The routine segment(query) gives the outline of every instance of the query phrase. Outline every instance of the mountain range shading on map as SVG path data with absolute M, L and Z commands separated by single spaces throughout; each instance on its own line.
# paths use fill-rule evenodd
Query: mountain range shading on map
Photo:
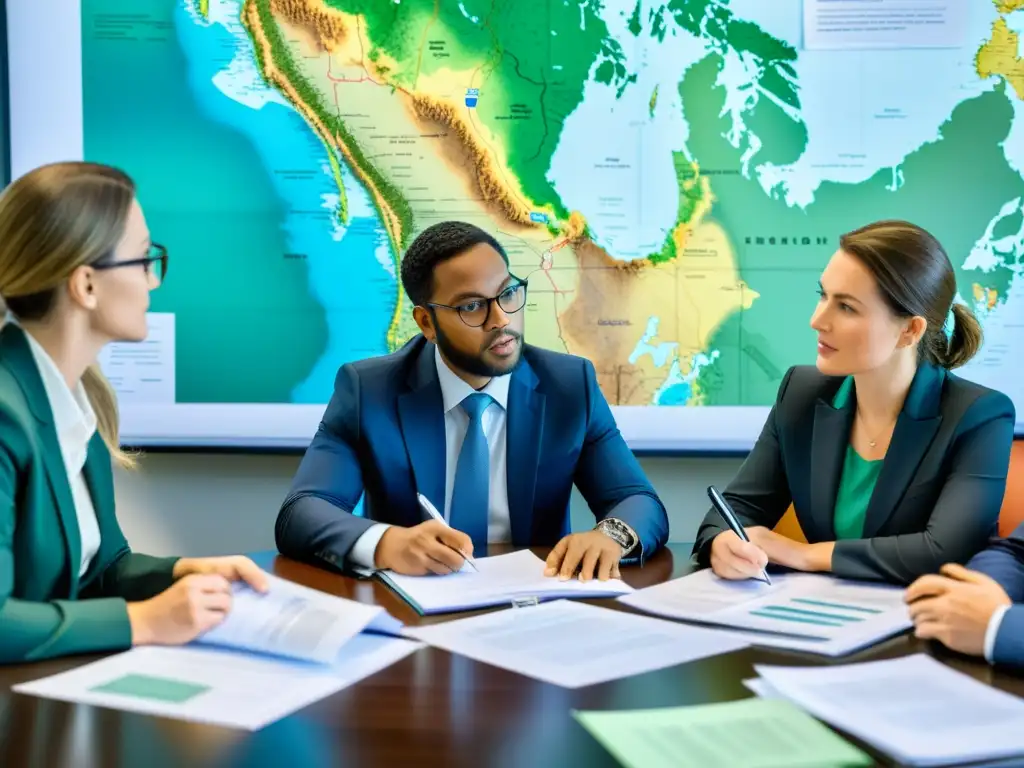
M 971 375 L 1010 392 L 1010 345 L 1020 332 L 1019 260 L 1024 253 L 1024 71 L 1020 40 L 1024 11 L 1015 0 L 978 1 L 961 50 L 803 51 L 798 0 L 708 0 L 176 0 L 82 0 L 85 157 L 119 165 L 137 177 L 155 238 L 167 242 L 176 266 L 152 308 L 177 315 L 177 399 L 182 402 L 326 403 L 340 363 L 395 350 L 417 332 L 397 277 L 400 255 L 420 230 L 446 218 L 470 221 L 497 235 L 509 252 L 513 273 L 528 278 L 527 341 L 592 359 L 605 395 L 613 405 L 767 405 L 788 366 L 814 361 L 814 335 L 808 326 L 818 277 L 843 232 L 880 218 L 907 218 L 937 234 L 956 266 L 961 299 L 976 308 L 989 340 Z

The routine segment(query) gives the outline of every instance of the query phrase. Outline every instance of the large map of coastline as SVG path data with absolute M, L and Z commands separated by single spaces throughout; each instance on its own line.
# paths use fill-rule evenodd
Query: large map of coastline
M 402 253 L 419 231 L 443 219 L 464 219 L 496 234 L 508 251 L 513 273 L 529 279 L 526 340 L 593 360 L 603 392 L 613 405 L 766 405 L 789 365 L 813 362 L 815 336 L 808 326 L 819 276 L 841 233 L 880 218 L 907 218 L 935 232 L 953 258 L 961 299 L 975 308 L 986 330 L 986 350 L 965 373 L 1015 395 L 1012 346 L 1024 343 L 1019 262 L 1024 252 L 1024 2 L 978 0 L 961 50 L 803 51 L 799 0 L 708 0 L 444 0 L 82 0 L 85 155 L 123 167 L 137 179 L 153 237 L 168 246 L 172 266 L 152 309 L 175 314 L 178 402 L 325 403 L 340 363 L 394 351 L 417 332 L 397 274 Z

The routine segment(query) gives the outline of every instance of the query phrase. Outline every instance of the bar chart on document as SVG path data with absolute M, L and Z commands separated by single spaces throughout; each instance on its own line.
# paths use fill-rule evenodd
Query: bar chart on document
M 864 594 L 864 589 L 847 588 L 845 595 L 843 586 L 833 586 L 827 591 L 817 595 L 813 589 L 805 594 L 780 594 L 776 596 L 766 596 L 747 608 L 747 615 L 753 620 L 762 619 L 770 623 L 772 628 L 792 633 L 822 636 L 825 628 L 837 628 L 842 629 L 861 624 L 886 612 L 886 600 L 874 599 Z M 886 598 L 891 602 L 891 593 L 887 593 Z
M 731 581 L 720 579 L 708 569 L 624 596 L 619 600 L 638 609 L 673 618 L 822 641 L 849 640 L 893 634 L 910 625 L 901 589 L 887 585 L 844 581 L 831 577 L 812 574 L 785 574 L 773 577 L 771 586 L 755 580 Z

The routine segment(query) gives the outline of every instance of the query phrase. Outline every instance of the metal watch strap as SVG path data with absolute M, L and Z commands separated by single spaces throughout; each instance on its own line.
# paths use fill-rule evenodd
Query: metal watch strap
M 607 535 L 619 544 L 623 551 L 624 556 L 634 549 L 638 542 L 638 538 L 634 532 L 623 522 L 613 518 L 602 520 L 595 528 Z

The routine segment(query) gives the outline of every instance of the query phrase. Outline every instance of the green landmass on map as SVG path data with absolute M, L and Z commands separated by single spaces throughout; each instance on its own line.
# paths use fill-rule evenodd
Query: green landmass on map
M 391 230 L 393 254 L 401 253 L 408 242 L 413 225 L 411 212 L 408 203 L 394 185 L 380 174 L 373 163 L 364 156 L 360 146 L 351 135 L 340 115 L 327 107 L 317 89 L 313 88 L 299 72 L 281 35 L 273 15 L 272 0 L 252 0 L 262 23 L 262 29 L 270 46 L 273 65 L 284 73 L 306 106 L 313 110 L 333 134 L 339 136 L 351 155 L 355 165 L 367 176 L 399 221 L 398 236 Z M 253 48 L 261 71 L 265 71 L 267 65 L 261 47 L 257 45 Z
M 757 167 L 795 164 L 808 148 L 794 46 L 736 14 L 727 0 L 673 0 L 627 3 L 620 20 L 629 34 L 612 38 L 599 1 L 535 3 L 515 0 L 245 0 L 241 17 L 251 35 L 257 67 L 271 86 L 288 99 L 327 149 L 341 200 L 336 214 L 348 223 L 341 162 L 367 191 L 389 233 L 395 269 L 408 242 L 433 216 L 463 214 L 482 197 L 472 183 L 490 172 L 520 211 L 473 219 L 496 231 L 524 222 L 539 234 L 512 255 L 530 272 L 534 300 L 532 341 L 556 348 L 553 339 L 594 360 L 600 376 L 621 365 L 625 385 L 650 400 L 675 362 L 685 370 L 698 353 L 720 355 L 700 370 L 690 405 L 762 405 L 771 403 L 788 366 L 813 361 L 814 332 L 807 326 L 817 298 L 815 284 L 841 233 L 880 218 L 906 218 L 933 231 L 950 252 L 962 298 L 990 306 L 1004 300 L 1018 265 L 1006 246 L 991 249 L 996 265 L 964 270 L 963 263 L 990 226 L 992 241 L 1018 235 L 1024 220 L 1020 209 L 991 224 L 1005 203 L 1024 198 L 1024 178 L 1007 162 L 1005 144 L 1014 116 L 1011 84 L 1023 94 L 1016 40 L 1003 20 L 975 62 L 982 77 L 1000 78 L 992 89 L 959 103 L 932 140 L 860 184 L 822 182 L 805 208 L 788 203 L 785 182 L 765 189 Z M 90 159 L 132 165 L 155 239 L 168 245 L 173 262 L 167 283 L 153 294 L 153 311 L 175 313 L 178 402 L 288 402 L 329 346 L 325 312 L 299 253 L 289 261 L 286 222 L 292 201 L 279 198 L 258 147 L 198 103 L 189 63 L 174 36 L 182 17 L 213 30 L 224 7 L 200 0 L 89 0 L 82 5 L 85 155 Z M 559 198 L 550 168 L 567 118 L 581 106 L 587 88 L 605 84 L 620 98 L 639 82 L 634 47 L 670 45 L 693 35 L 709 54 L 687 70 L 677 88 L 688 135 L 671 159 L 677 183 L 677 219 L 655 251 L 627 266 L 594 242 L 589 212 Z M 661 343 L 679 344 L 678 361 L 624 364 L 648 315 L 661 318 Z M 674 77 L 652 89 L 647 78 L 632 119 L 646 123 L 674 105 Z M 414 331 L 399 283 L 382 271 L 380 280 L 394 282 L 394 319 L 381 346 L 391 350 Z M 319 35 L 334 12 L 351 48 L 335 56 Z M 411 155 L 421 179 L 397 173 L 390 131 Z M 451 143 L 434 153 L 423 136 L 462 136 L 465 155 Z M 479 101 L 469 113 L 462 101 L 466 85 L 479 88 Z M 477 172 L 472 157 L 490 157 L 494 166 Z M 224 110 L 246 108 L 226 92 Z M 364 82 L 375 82 L 346 91 L 341 82 Z M 126 19 L 113 33 L 110 18 Z M 295 21 L 300 12 L 320 22 Z M 139 116 L 126 128 L 129 109 Z
M 592 67 L 598 62 L 597 78 L 620 87 L 629 81 L 618 42 L 611 38 L 595 3 L 581 8 L 577 4 L 549 3 L 540 11 L 535 3 L 519 2 L 496 3 L 466 0 L 460 3 L 436 3 L 432 0 L 405 0 L 400 4 L 378 0 L 325 0 L 332 8 L 363 17 L 371 43 L 401 65 L 393 80 L 415 92 L 419 74 L 431 74 L 443 67 L 477 70 L 482 97 L 476 112 L 481 120 L 504 141 L 508 165 L 528 197 L 539 206 L 551 206 L 561 219 L 569 215 L 548 177 L 551 159 L 556 149 L 565 119 L 580 105 Z M 439 60 L 421 55 L 427 39 L 443 41 L 451 57 Z
M 1001 144 L 1008 135 L 1014 114 L 1003 85 L 960 103 L 940 129 L 939 138 L 908 155 L 899 169 L 906 181 L 892 192 L 892 169 L 883 169 L 861 184 L 821 183 L 806 209 L 789 205 L 778 195 L 767 195 L 757 180 L 740 174 L 742 149 L 734 147 L 725 139 L 731 120 L 723 111 L 727 90 L 717 82 L 724 60 L 715 53 L 689 68 L 678 90 L 690 132 L 687 146 L 703 173 L 711 178 L 716 201 L 711 216 L 730 234 L 736 246 L 741 277 L 761 296 L 750 309 L 734 314 L 716 331 L 708 347 L 721 351 L 716 364 L 703 368 L 697 382 L 705 405 L 759 405 L 773 402 L 781 376 L 790 365 L 811 360 L 807 351 L 814 349 L 814 335 L 808 324 L 817 299 L 815 292 L 820 271 L 837 247 L 837 235 L 878 219 L 905 218 L 929 230 L 941 240 L 956 268 L 959 289 L 968 301 L 975 283 L 1004 296 L 1014 273 L 1009 263 L 986 272 L 959 267 L 1006 201 L 1024 196 L 1024 179 L 1009 166 Z M 798 150 L 807 137 L 802 125 L 793 122 L 786 137 L 785 122 L 778 120 L 776 140 Z M 956 189 L 971 191 L 957 197 Z

